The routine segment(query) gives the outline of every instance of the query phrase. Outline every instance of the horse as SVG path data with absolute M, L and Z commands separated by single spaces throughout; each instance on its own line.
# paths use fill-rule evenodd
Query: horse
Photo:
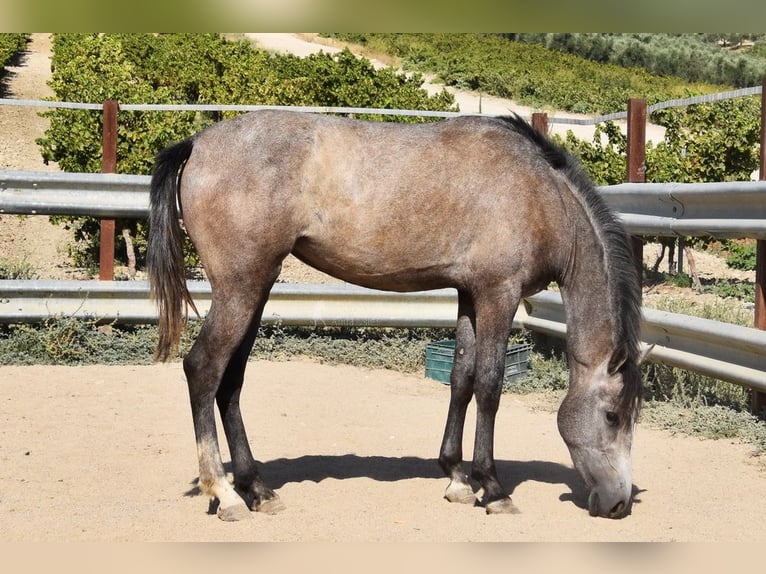
M 460 116 L 424 124 L 397 124 L 283 110 L 258 110 L 216 123 L 158 153 L 151 181 L 147 266 L 151 294 L 158 306 L 159 336 L 155 360 L 164 361 L 177 351 L 182 325 L 193 302 L 186 285 L 182 225 L 197 250 L 212 289 L 211 307 L 184 363 L 198 453 L 200 489 L 218 502 L 217 516 L 226 521 L 247 518 L 252 510 L 274 514 L 285 507 L 280 498 L 261 478 L 247 438 L 239 404 L 245 369 L 269 293 L 288 254 L 327 274 L 364 287 L 401 292 L 453 288 L 457 291 L 456 352 L 450 379 L 450 398 L 438 463 L 449 480 L 444 497 L 451 502 L 475 504 L 490 514 L 518 512 L 498 477 L 494 456 L 494 425 L 501 395 L 505 354 L 515 312 L 522 298 L 558 283 L 566 310 L 569 387 L 557 413 L 557 427 L 585 484 L 590 515 L 617 518 L 629 515 L 632 504 L 631 444 L 643 394 L 640 347 L 641 287 L 628 236 L 573 156 L 517 115 L 500 117 Z M 476 402 L 476 425 L 471 473 L 476 489 L 464 470 L 462 446 L 466 408 L 473 397 Z M 217 402 L 231 456 L 233 485 L 224 472 L 214 419 Z

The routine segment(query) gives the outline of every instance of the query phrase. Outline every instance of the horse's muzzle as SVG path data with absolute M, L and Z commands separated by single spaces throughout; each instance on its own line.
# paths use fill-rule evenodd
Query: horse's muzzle
M 628 512 L 630 505 L 630 499 L 621 499 L 613 500 L 607 497 L 600 496 L 597 490 L 591 490 L 588 501 L 588 508 L 591 516 L 598 516 L 615 519 L 623 518 Z

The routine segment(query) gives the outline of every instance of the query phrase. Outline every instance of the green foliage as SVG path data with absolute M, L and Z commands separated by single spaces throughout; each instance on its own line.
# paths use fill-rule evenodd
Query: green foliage
M 711 283 L 703 286 L 703 292 L 710 293 L 722 298 L 731 298 L 744 301 L 754 302 L 755 296 L 755 283 L 733 279 L 717 279 Z
M 649 142 L 646 147 L 646 182 L 682 182 L 691 183 L 725 181 L 749 181 L 759 164 L 760 104 L 756 97 L 739 99 L 661 110 L 653 114 L 652 120 L 666 127 L 665 139 L 656 145 Z M 578 157 L 593 181 L 598 185 L 612 185 L 624 182 L 626 178 L 626 137 L 611 121 L 597 125 L 592 142 L 580 140 L 569 131 L 566 138 L 553 137 Z M 719 283 L 711 289 L 727 296 L 751 298 L 752 286 Z M 734 265 L 754 266 L 754 253 L 751 258 L 749 249 L 745 248 L 744 252 L 733 255 Z M 702 237 L 686 238 L 687 244 L 702 247 L 710 243 L 710 238 Z M 669 281 L 684 287 L 689 278 L 670 276 Z M 651 241 L 667 242 L 668 238 L 646 237 Z
M 673 275 L 667 276 L 666 274 L 666 280 L 671 284 L 677 287 L 686 288 L 690 288 L 692 285 L 692 279 L 688 274 L 684 273 L 678 273 Z
M 743 307 L 742 302 L 735 299 L 719 300 L 714 303 L 690 301 L 681 297 L 664 297 L 653 300 L 652 306 L 660 310 L 687 315 L 743 326 L 751 327 L 753 323 L 752 311 L 748 311 Z
M 543 46 L 512 41 L 497 34 L 409 34 L 371 33 L 351 35 L 337 34 L 332 35 L 348 41 L 362 41 L 370 46 L 401 58 L 404 67 L 413 70 L 436 73 L 447 85 L 474 90 L 512 99 L 523 104 L 540 107 L 545 106 L 581 113 L 607 113 L 624 110 L 626 100 L 640 94 L 651 103 L 720 90 L 720 86 L 687 83 L 678 79 L 652 75 L 644 70 L 636 68 L 629 69 L 613 64 L 599 64 L 578 56 L 548 49 Z
M 371 368 L 382 368 L 405 372 L 424 370 L 425 349 L 428 343 L 435 338 L 445 338 L 452 335 L 451 330 L 441 329 L 345 328 L 347 327 L 288 328 L 276 325 L 261 328 L 251 354 L 251 358 L 268 360 L 288 360 L 293 357 L 302 356 L 330 364 L 343 364 Z
M 50 84 L 60 101 L 99 102 L 113 99 L 125 103 L 179 103 L 169 87 L 155 87 L 139 78 L 137 65 L 130 60 L 117 38 L 108 35 L 90 34 L 67 34 L 55 36 L 52 60 L 53 72 Z M 120 112 L 118 117 L 117 164 L 119 173 L 150 174 L 156 152 L 172 142 L 188 137 L 201 122 L 195 114 L 187 112 L 166 113 L 160 112 Z M 46 136 L 37 140 L 45 162 L 56 161 L 63 171 L 94 173 L 101 171 L 103 118 L 101 111 L 55 109 L 44 113 L 51 121 Z M 97 219 L 65 216 L 51 218 L 74 230 L 75 245 L 69 247 L 77 264 L 90 267 L 97 258 L 100 227 Z M 124 253 L 122 229 L 127 228 L 134 237 L 139 257 L 143 255 L 146 222 L 129 219 L 116 221 L 116 245 L 120 253 Z
M 627 140 L 625 135 L 614 122 L 608 121 L 596 125 L 592 141 L 588 142 L 579 139 L 569 130 L 565 139 L 555 134 L 553 139 L 570 150 L 580 161 L 596 185 L 612 185 L 624 182 L 626 174 L 626 152 Z
M 548 350 L 544 351 L 535 351 L 531 353 L 529 367 L 529 374 L 513 385 L 505 385 L 503 390 L 521 393 L 535 393 L 566 390 L 569 385 L 569 374 L 566 357 L 563 352 L 554 352 Z
M 740 411 L 719 405 L 708 406 L 703 404 L 681 405 L 651 400 L 642 411 L 641 421 L 671 432 L 713 439 L 738 439 L 755 447 L 755 454 L 766 454 L 766 425 L 762 419 L 744 411 Z
M 642 95 L 649 102 L 713 91 L 715 86 L 695 86 L 667 78 L 653 77 L 642 70 L 629 70 L 613 65 L 599 65 L 560 51 L 574 52 L 601 62 L 612 61 L 618 44 L 627 38 L 645 48 L 618 51 L 624 61 L 632 52 L 634 61 L 659 37 L 668 36 L 668 41 L 681 42 L 683 38 L 657 34 L 642 35 L 612 34 L 511 34 L 509 38 L 494 34 L 357 34 L 334 34 L 338 38 L 361 43 L 402 58 L 405 65 L 418 70 L 438 73 L 446 83 L 513 98 L 519 102 L 570 110 L 606 112 L 623 111 L 628 98 Z M 758 165 L 760 106 L 758 98 L 751 97 L 656 111 L 651 120 L 666 127 L 665 142 L 647 146 L 646 172 L 647 182 L 693 182 L 747 180 Z M 571 132 L 558 140 L 579 157 L 594 181 L 602 186 L 625 181 L 625 137 L 612 121 L 597 126 L 592 142 L 579 141 Z M 720 36 L 697 37 L 695 41 L 710 47 Z M 597 98 L 590 104 L 582 105 L 582 98 Z
M 156 328 L 152 327 L 118 328 L 100 324 L 95 320 L 83 320 L 71 317 L 56 317 L 46 320 L 42 325 L 13 325 L 0 327 L 0 364 L 50 364 L 69 365 L 92 364 L 150 364 L 156 344 Z
M 11 260 L 0 260 L 0 280 L 16 280 L 14 279 L 27 280 L 34 279 L 38 276 L 33 267 L 26 259 L 19 260 L 13 259 Z
M 611 33 L 607 34 L 579 33 L 551 33 L 547 34 L 509 34 L 511 40 L 542 45 L 549 49 L 576 55 L 595 62 L 615 64 L 629 68 L 640 67 L 653 74 L 664 76 L 674 76 L 690 82 L 703 82 L 740 87 L 759 85 L 766 74 L 766 51 L 763 47 L 766 36 L 739 34 L 713 34 Z M 742 48 L 743 40 L 759 40 L 750 48 Z M 738 46 L 738 51 L 729 50 L 730 46 Z
M 691 105 L 684 108 L 675 108 L 656 111 L 652 120 L 666 127 L 665 140 L 655 147 L 648 146 L 646 175 L 647 181 L 660 182 L 702 182 L 725 181 L 749 181 L 752 172 L 758 168 L 758 147 L 760 139 L 760 103 L 757 98 L 750 97 L 705 104 Z
M 760 135 L 760 105 L 754 97 L 656 111 L 652 120 L 666 128 L 665 139 L 657 145 L 648 142 L 646 149 L 646 180 L 652 182 L 686 182 L 749 181 L 752 172 L 758 168 L 758 147 Z M 599 185 L 611 185 L 624 182 L 626 177 L 626 137 L 613 122 L 608 121 L 597 125 L 591 142 L 580 140 L 569 131 L 566 138 L 553 137 L 577 156 L 595 183 Z
M 58 34 L 54 36 L 52 86 L 58 100 L 100 103 L 111 98 L 121 103 L 309 105 L 446 110 L 454 109 L 452 96 L 445 92 L 430 97 L 422 87 L 422 78 L 417 75 L 411 77 L 388 70 L 376 71 L 367 60 L 357 58 L 347 51 L 337 55 L 319 54 L 306 58 L 270 54 L 253 48 L 245 41 L 231 42 L 216 34 Z M 213 122 L 236 114 L 181 112 L 121 112 L 118 119 L 118 169 L 119 173 L 150 174 L 156 153 L 169 144 L 183 139 Z M 44 113 L 51 121 L 45 137 L 38 140 L 45 161 L 56 161 L 65 172 L 97 172 L 101 170 L 102 115 L 100 111 L 57 109 Z M 77 244 L 72 253 L 81 266 L 90 266 L 98 254 L 99 222 L 92 218 L 58 217 L 54 220 L 73 228 Z M 143 264 L 146 229 L 143 221 L 123 220 L 116 223 L 116 248 L 119 255 L 124 249 L 122 229 L 131 230 L 139 264 Z M 187 241 L 187 266 L 197 266 L 196 256 Z M 425 121 L 421 118 L 388 118 L 403 121 Z
M 22 33 L 0 33 L 0 68 L 4 68 L 13 58 L 18 53 L 24 50 L 29 39 L 29 35 Z M 2 71 L 0 69 L 0 76 Z
M 286 360 L 296 357 L 305 357 L 332 364 L 345 364 L 410 372 L 424 369 L 425 346 L 432 340 L 451 336 L 452 331 L 445 329 L 412 329 L 325 327 L 288 327 L 275 325 L 261 327 L 250 358 L 269 360 Z M 53 317 L 38 325 L 13 325 L 0 327 L 0 364 L 148 364 L 152 362 L 157 340 L 157 326 L 104 325 L 94 319 L 79 319 L 71 317 Z M 201 327 L 201 321 L 190 321 L 184 329 L 178 356 L 187 354 Z
M 667 402 L 688 407 L 696 405 L 703 405 L 707 406 L 718 405 L 740 411 L 745 411 L 749 409 L 751 391 L 742 387 L 700 375 L 696 373 L 658 363 L 647 363 L 643 369 L 645 384 L 645 396 L 647 400 Z
M 726 260 L 728 266 L 735 269 L 754 271 L 756 266 L 756 244 L 754 240 L 740 241 L 742 242 L 729 241 L 726 248 L 728 252 Z

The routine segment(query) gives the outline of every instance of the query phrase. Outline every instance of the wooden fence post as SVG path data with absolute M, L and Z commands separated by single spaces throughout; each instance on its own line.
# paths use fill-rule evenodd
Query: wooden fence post
M 534 112 L 531 117 L 531 124 L 536 130 L 544 135 L 548 135 L 548 118 L 547 113 Z
M 628 100 L 627 121 L 627 141 L 626 158 L 627 168 L 626 181 L 634 183 L 645 183 L 645 152 L 647 109 L 646 99 L 633 98 Z M 641 237 L 633 236 L 632 241 L 633 252 L 640 278 L 642 277 L 643 261 L 643 241 Z
M 756 269 L 754 327 L 766 331 L 766 240 L 758 239 L 756 245 Z M 766 77 L 762 82 L 761 107 L 760 157 L 759 179 L 766 182 Z M 753 413 L 759 413 L 766 408 L 766 393 L 758 391 L 753 391 L 752 400 L 752 409 Z
M 102 165 L 102 173 L 116 173 L 117 159 L 117 119 L 119 104 L 114 100 L 106 100 L 103 105 Z M 115 220 L 109 219 L 100 222 L 99 268 L 99 280 L 114 280 Z

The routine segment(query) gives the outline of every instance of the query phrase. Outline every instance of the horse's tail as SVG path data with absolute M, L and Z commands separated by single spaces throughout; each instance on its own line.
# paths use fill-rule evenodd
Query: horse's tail
M 165 149 L 157 155 L 150 191 L 149 231 L 146 264 L 151 296 L 157 302 L 159 314 L 159 338 L 154 360 L 167 361 L 170 355 L 178 347 L 187 304 L 197 311 L 186 284 L 183 245 L 183 234 L 179 220 L 180 215 L 178 194 L 181 172 L 193 149 L 193 139 L 190 138 Z

